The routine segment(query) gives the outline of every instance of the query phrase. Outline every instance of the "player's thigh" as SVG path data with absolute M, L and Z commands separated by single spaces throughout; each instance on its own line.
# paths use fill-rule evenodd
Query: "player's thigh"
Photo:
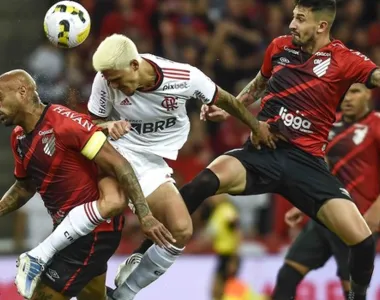
M 355 244 L 361 241 L 370 235 L 369 229 L 342 183 L 334 176 L 330 172 L 325 162 L 322 158 L 316 158 L 294 147 L 289 153 L 286 163 L 284 184 L 281 193 L 286 198 L 293 204 L 315 220 L 323 224 L 335 233 L 348 244 Z
M 281 178 L 281 164 L 280 160 L 283 153 L 284 149 L 274 151 L 271 149 L 264 147 L 260 150 L 255 149 L 250 143 L 246 143 L 243 148 L 232 150 L 217 158 L 207 167 L 214 172 L 220 181 L 220 186 L 217 194 L 228 193 L 234 195 L 243 195 L 260 194 L 270 192 L 274 192 L 278 183 Z
M 321 206 L 318 212 L 317 217 L 325 226 L 338 235 L 343 242 L 349 246 L 357 244 L 361 242 L 372 234 L 367 224 L 354 203 L 344 198 L 336 198 L 338 197 L 330 199 Z
M 48 286 L 43 283 L 39 283 L 35 290 L 35 291 L 31 299 L 32 300 L 67 300 L 71 298 L 71 297 L 64 296 L 64 295 L 59 292 L 56 291 L 52 288 Z
M 77 300 L 102 300 L 106 299 L 106 275 L 105 273 L 92 279 L 86 286 L 79 294 L 77 297 Z
M 296 269 L 302 274 L 305 275 L 308 271 L 320 268 L 328 261 L 332 254 L 330 246 L 328 242 L 323 235 L 320 230 L 319 226 L 322 226 L 313 221 L 309 221 L 297 237 L 290 247 L 286 255 L 285 259 L 286 263 L 287 263 Z
M 177 235 L 192 235 L 192 221 L 188 211 L 184 202 L 178 190 L 175 186 L 173 182 L 168 181 L 163 183 L 148 196 L 147 197 L 147 201 L 154 216 L 164 224 L 174 236 Z
M 218 177 L 220 185 L 217 193 L 220 194 L 224 193 L 237 194 L 243 193 L 246 187 L 246 179 L 247 175 L 246 170 L 240 160 L 235 157 L 228 155 L 223 155 L 218 157 L 213 161 L 209 164 L 207 168 L 209 169 Z

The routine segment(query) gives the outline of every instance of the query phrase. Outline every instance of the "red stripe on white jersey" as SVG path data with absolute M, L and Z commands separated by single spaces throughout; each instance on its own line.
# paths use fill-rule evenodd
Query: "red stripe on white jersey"
M 175 72 L 169 71 L 171 72 L 167 71 L 163 71 L 163 74 L 166 75 L 181 76 L 190 77 L 190 74 L 186 73 Z
M 189 74 L 190 72 L 191 71 L 182 69 L 168 68 L 161 68 L 163 72 L 169 71 L 170 73 L 170 71 L 175 72 L 184 73 Z
M 171 79 L 186 80 L 190 80 L 190 79 L 189 77 L 177 76 L 168 76 L 164 74 L 164 77 L 167 78 Z

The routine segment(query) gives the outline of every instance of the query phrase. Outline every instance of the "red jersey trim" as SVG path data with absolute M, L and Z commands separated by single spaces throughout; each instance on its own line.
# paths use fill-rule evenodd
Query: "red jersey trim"
M 215 105 L 215 104 L 217 101 L 219 97 L 218 87 L 215 85 L 216 88 L 215 89 L 214 96 L 213 94 L 212 101 L 208 104 L 206 104 L 210 106 L 211 105 Z

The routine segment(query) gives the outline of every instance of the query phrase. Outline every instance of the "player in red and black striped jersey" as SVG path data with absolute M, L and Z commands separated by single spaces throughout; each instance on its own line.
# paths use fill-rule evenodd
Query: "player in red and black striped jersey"
M 374 239 L 369 228 L 340 181 L 330 173 L 323 158 L 327 143 L 328 132 L 335 119 L 335 112 L 346 91 L 354 82 L 366 83 L 368 87 L 380 87 L 380 69 L 365 55 L 347 48 L 340 42 L 331 38 L 330 31 L 336 15 L 336 0 L 297 0 L 290 25 L 291 35 L 274 39 L 267 49 L 261 70 L 256 77 L 238 96 L 238 100 L 248 105 L 261 98 L 261 109 L 259 115 L 262 136 L 267 138 L 266 142 L 273 144 L 277 138 L 276 149 L 265 147 L 258 149 L 248 142 L 240 149 L 233 150 L 219 157 L 189 183 L 181 189 L 181 194 L 191 212 L 205 199 L 215 194 L 226 193 L 238 195 L 248 194 L 277 193 L 282 195 L 313 219 L 323 224 L 338 235 L 351 249 L 349 268 L 352 280 L 352 299 L 365 299 L 366 291 L 372 276 L 375 254 Z M 226 120 L 227 114 L 218 108 L 203 106 L 201 118 L 217 121 Z M 272 135 L 265 134 L 270 130 Z
M 354 200 L 360 211 L 363 215 L 369 209 L 380 194 L 380 113 L 369 110 L 369 100 L 372 93 L 361 84 L 354 84 L 348 91 L 341 106 L 343 115 L 333 125 L 328 136 L 329 142 L 326 152 L 330 171 L 341 180 L 345 187 Z M 367 223 L 373 231 L 378 229 L 380 218 L 380 210 L 376 219 L 373 223 L 367 219 Z
M 342 110 L 342 115 L 333 125 L 329 133 L 329 143 L 325 154 L 331 171 L 344 185 L 346 191 L 350 193 L 371 230 L 376 236 L 379 229 L 380 219 L 380 113 L 370 111 L 371 92 L 362 84 L 353 84 L 347 92 L 341 106 Z M 322 267 L 332 255 L 338 264 L 337 275 L 341 279 L 346 299 L 349 299 L 349 291 L 350 287 L 348 262 L 349 256 L 349 249 L 335 234 L 313 221 L 309 221 L 290 248 L 286 256 L 284 265 L 279 269 L 274 295 L 275 300 L 283 295 L 289 299 L 296 296 L 296 288 L 307 273 Z M 292 227 L 297 225 L 302 219 L 302 213 L 294 207 L 286 215 L 286 222 Z
M 15 161 L 15 170 L 16 182 L 0 200 L 0 216 L 6 215 L 22 206 L 33 196 L 36 191 L 40 193 L 46 207 L 53 219 L 55 230 L 45 241 L 35 248 L 19 257 L 16 284 L 20 293 L 26 299 L 38 299 L 47 298 L 56 300 L 67 299 L 78 295 L 87 299 L 103 299 L 105 294 L 105 274 L 108 260 L 116 249 L 120 241 L 123 218 L 119 215 L 127 205 L 125 194 L 133 201 L 139 216 L 143 230 L 162 245 L 172 242 L 171 235 L 164 226 L 153 217 L 147 204 L 131 165 L 107 142 L 106 137 L 98 127 L 93 124 L 88 116 L 76 113 L 63 106 L 42 104 L 36 91 L 36 84 L 29 74 L 21 70 L 14 70 L 0 76 L 0 122 L 6 126 L 17 125 L 12 134 L 11 143 Z M 117 182 L 108 176 L 101 180 L 98 187 L 99 173 L 97 167 L 104 173 L 116 178 Z M 93 288 L 85 289 L 88 284 Z

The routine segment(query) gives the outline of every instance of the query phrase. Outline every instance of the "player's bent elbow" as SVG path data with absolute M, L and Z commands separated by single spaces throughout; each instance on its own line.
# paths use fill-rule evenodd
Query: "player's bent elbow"
M 99 190 L 99 211 L 103 218 L 110 218 L 122 214 L 126 208 L 128 203 L 127 199 L 123 191 L 116 180 L 111 177 L 105 177 L 100 179 L 98 184 Z

